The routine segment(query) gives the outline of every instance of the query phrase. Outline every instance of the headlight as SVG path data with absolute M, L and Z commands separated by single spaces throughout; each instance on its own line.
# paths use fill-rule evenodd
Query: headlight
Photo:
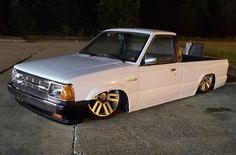
M 22 81 L 21 76 L 22 78 L 22 74 L 18 73 L 18 71 L 14 68 L 13 67 L 12 74 L 12 82 L 21 83 Z
M 16 76 L 17 72 L 16 69 L 13 68 L 12 73 L 12 81 L 15 82 L 16 80 Z
M 68 101 L 74 101 L 74 90 L 72 85 L 66 85 L 55 83 L 51 83 L 50 86 L 48 94 L 48 96 L 52 98 L 57 100 Z

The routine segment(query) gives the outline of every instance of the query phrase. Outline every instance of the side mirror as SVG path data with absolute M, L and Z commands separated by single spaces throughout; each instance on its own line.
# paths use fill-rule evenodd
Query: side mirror
M 153 65 L 157 64 L 157 58 L 154 56 L 150 55 L 146 55 L 144 59 L 145 66 L 146 65 Z

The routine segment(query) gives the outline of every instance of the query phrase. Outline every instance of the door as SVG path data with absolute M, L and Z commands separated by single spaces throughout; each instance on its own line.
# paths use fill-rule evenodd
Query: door
M 139 68 L 139 85 L 138 100 L 137 109 L 143 108 L 160 104 L 166 102 L 178 99 L 179 97 L 179 93 L 181 88 L 182 72 L 182 64 L 176 62 L 176 58 L 174 42 L 174 38 L 171 36 L 156 36 L 153 40 L 149 47 Z

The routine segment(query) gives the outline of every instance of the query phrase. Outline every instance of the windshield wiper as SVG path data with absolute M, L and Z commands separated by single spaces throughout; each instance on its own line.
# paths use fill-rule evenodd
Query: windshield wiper
M 107 57 L 109 58 L 121 60 L 124 64 L 126 60 L 122 57 L 118 55 L 110 54 L 101 54 L 91 53 L 84 50 L 78 53 L 89 55 L 92 56 Z
M 88 52 L 84 50 L 83 50 L 78 53 L 83 54 L 84 54 L 92 56 L 99 56 L 97 54 Z
M 121 60 L 124 64 L 126 60 L 122 57 L 118 55 L 112 54 L 98 54 L 98 56 L 108 57 L 109 58 Z

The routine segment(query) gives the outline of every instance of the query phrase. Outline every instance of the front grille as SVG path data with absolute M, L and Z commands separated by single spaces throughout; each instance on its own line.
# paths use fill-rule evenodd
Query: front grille
M 23 89 L 29 89 L 40 92 L 41 93 L 47 94 L 50 86 L 50 82 L 47 80 L 30 74 L 17 70 L 17 75 L 15 77 L 15 82 Z

